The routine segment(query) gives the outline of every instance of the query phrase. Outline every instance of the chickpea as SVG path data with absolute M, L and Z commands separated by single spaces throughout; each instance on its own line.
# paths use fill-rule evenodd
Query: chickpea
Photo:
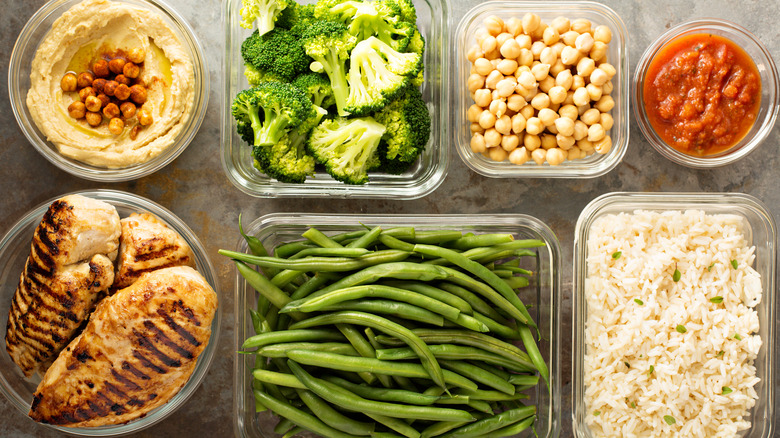
M 474 92 L 474 100 L 476 104 L 483 108 L 487 108 L 492 100 L 491 91 L 485 88 L 483 89 L 479 89 Z
M 566 92 L 571 88 L 573 80 L 572 75 L 570 70 L 567 69 L 562 71 L 556 75 L 555 80 L 556 85 L 562 87 Z
M 497 48 L 492 51 L 488 52 L 485 52 L 484 57 L 489 60 L 491 60 L 494 64 L 493 66 L 495 67 L 495 61 L 496 62 L 500 61 L 501 56 L 500 52 Z
M 555 85 L 554 79 L 550 76 L 547 76 L 537 84 L 540 91 L 544 92 L 549 94 L 549 92 Z
M 568 136 L 558 133 L 556 137 L 557 146 L 564 150 L 568 150 L 573 147 L 576 141 L 573 136 L 569 135 Z
M 118 106 L 114 103 L 110 103 L 103 108 L 103 114 L 109 119 L 120 116 L 120 111 Z
M 610 114 L 606 113 L 601 113 L 599 122 L 606 131 L 608 131 L 612 128 L 614 124 L 614 120 L 612 116 Z
M 477 133 L 484 134 L 485 129 L 484 129 L 477 123 L 471 123 L 470 126 L 470 130 L 472 134 Z
M 477 153 L 484 153 L 487 149 L 484 137 L 481 133 L 474 133 L 471 138 L 470 145 L 472 152 Z
M 576 66 L 578 76 L 585 77 L 590 75 L 594 71 L 595 67 L 595 61 L 587 57 L 582 57 L 578 62 Z
M 565 161 L 567 157 L 567 153 L 558 148 L 554 148 L 547 151 L 546 157 L 547 161 L 551 166 L 555 166 L 559 165 Z
M 535 40 L 543 40 L 544 31 L 548 26 L 545 22 L 540 22 L 539 26 L 533 31 L 528 34 Z
M 93 88 L 88 86 L 88 87 L 83 88 L 78 92 L 80 99 L 82 102 L 86 102 L 86 99 L 91 96 L 96 96 L 96 93 L 97 94 Z
M 496 40 L 499 50 L 507 41 L 511 40 L 514 41 L 514 36 L 511 34 L 507 32 L 503 32 L 497 36 L 496 35 Z
M 495 88 L 498 92 L 499 96 L 506 98 L 513 94 L 517 85 L 517 82 L 515 78 L 511 76 L 503 79 L 497 83 Z
M 109 65 L 109 70 L 115 74 L 121 74 L 123 73 L 123 69 L 126 63 L 126 60 L 122 58 L 119 57 L 111 59 L 108 63 Z
M 496 67 L 498 71 L 507 76 L 513 76 L 518 67 L 517 61 L 513 59 L 502 59 Z
M 534 77 L 536 81 L 540 81 L 548 76 L 550 66 L 547 64 L 542 63 L 535 65 L 531 68 L 531 72 Z
M 542 121 L 537 117 L 532 117 L 527 120 L 525 129 L 527 133 L 533 135 L 537 135 L 541 134 L 544 130 L 544 125 Z
M 548 26 L 543 33 L 543 40 L 546 45 L 551 46 L 559 41 L 560 37 L 560 33 L 552 26 Z
M 516 40 L 512 38 L 508 40 L 501 45 L 499 50 L 502 56 L 508 60 L 510 59 L 514 59 L 520 56 L 521 49 L 519 45 Z
M 573 136 L 577 142 L 586 138 L 588 134 L 588 127 L 585 123 L 580 120 L 576 120 L 574 123 L 574 131 Z
M 555 135 L 558 134 L 557 129 L 554 124 L 552 124 L 550 125 L 545 127 L 547 133 Z M 557 112 L 556 115 L 557 117 Z
M 579 112 L 580 118 L 587 110 L 591 109 L 591 107 L 589 103 L 586 104 L 581 106 L 577 106 L 578 114 Z
M 604 95 L 608 95 L 612 93 L 614 85 L 612 82 L 613 81 L 608 81 L 607 83 L 602 86 L 603 92 Z
M 548 95 L 552 104 L 561 104 L 566 99 L 567 93 L 566 88 L 557 85 L 549 89 Z
M 495 37 L 491 35 L 492 36 L 487 36 L 482 42 L 480 47 L 484 53 L 488 53 L 493 51 L 497 49 L 498 47 L 497 41 Z
M 121 74 L 114 76 L 114 81 L 115 81 L 121 85 L 122 84 L 129 86 L 132 84 L 132 79 L 131 79 L 126 76 L 122 74 Z
M 612 141 L 610 136 L 604 136 L 601 140 L 594 143 L 592 148 L 599 154 L 604 154 L 608 153 L 611 149 L 612 145 Z
M 592 142 L 597 142 L 604 138 L 606 134 L 604 129 L 600 123 L 595 123 L 588 128 L 588 135 L 587 139 Z
M 509 161 L 513 164 L 518 165 L 522 165 L 530 159 L 528 151 L 525 147 L 521 147 L 513 150 L 509 155 Z
M 131 102 L 123 102 L 119 107 L 123 117 L 128 118 L 132 118 L 136 113 L 136 105 Z
M 579 118 L 579 112 L 575 106 L 571 104 L 567 104 L 560 107 L 558 111 L 560 117 L 569 119 L 573 122 Z
M 599 25 L 594 29 L 593 36 L 596 41 L 602 42 L 606 44 L 610 42 L 612 38 L 612 33 L 609 27 L 603 25 Z
M 131 62 L 125 64 L 122 71 L 123 75 L 127 77 L 132 79 L 137 78 L 140 74 L 140 67 L 137 65 Z
M 67 109 L 70 116 L 75 119 L 80 119 L 85 117 L 86 113 L 86 107 L 84 103 L 80 101 L 74 101 L 69 105 Z
M 520 48 L 530 50 L 532 47 L 533 43 L 532 39 L 529 35 L 523 34 L 522 34 L 515 37 L 515 40 Z
M 510 134 L 512 129 L 512 123 L 510 117 L 507 115 L 501 115 L 496 121 L 494 126 L 495 130 L 501 134 L 506 135 Z
M 537 118 L 541 120 L 545 127 L 549 127 L 554 124 L 556 119 L 559 118 L 558 114 L 553 110 L 549 108 L 544 108 L 539 111 Z
M 77 87 L 79 88 L 83 88 L 91 86 L 91 85 L 94 80 L 94 75 L 89 72 L 83 72 L 78 74 L 77 79 Z
M 614 108 L 615 104 L 614 100 L 610 95 L 605 95 L 598 100 L 594 106 L 596 108 L 603 113 L 609 112 L 610 110 Z
M 533 97 L 531 101 L 531 105 L 534 109 L 539 110 L 543 108 L 548 108 L 550 104 L 550 99 L 548 95 L 544 93 L 538 93 Z
M 104 93 L 108 96 L 114 96 L 115 91 L 118 86 L 121 85 L 117 82 L 112 80 L 108 80 L 105 84 L 103 88 L 103 93 Z
M 68 92 L 72 92 L 77 90 L 78 86 L 78 81 L 77 76 L 73 73 L 66 73 L 61 80 L 61 87 L 63 91 Z
M 517 94 L 512 94 L 507 100 L 507 108 L 512 111 L 517 112 L 521 110 L 526 104 L 525 99 L 521 96 Z
M 547 134 L 543 134 L 541 137 L 541 148 L 544 149 L 548 150 L 556 147 L 557 145 L 556 139 L 555 135 Z
M 120 135 L 123 132 L 125 125 L 124 121 L 120 118 L 116 117 L 109 120 L 109 130 L 112 134 L 116 135 Z
M 495 147 L 500 145 L 502 136 L 496 129 L 492 128 L 486 130 L 483 135 L 485 139 L 486 146 L 489 148 Z
M 543 41 L 536 41 L 532 44 L 531 49 L 530 49 L 534 57 L 534 60 L 539 60 L 541 55 L 541 53 L 546 47 L 546 46 Z
M 490 159 L 498 162 L 505 161 L 508 157 L 508 152 L 503 149 L 504 148 L 498 147 L 493 147 L 488 149 Z
M 136 64 L 142 63 L 145 59 L 146 53 L 144 49 L 139 47 L 131 48 L 127 54 L 127 59 L 132 62 Z
M 527 120 L 532 117 L 534 116 L 535 112 L 534 108 L 529 104 L 528 104 L 520 110 L 520 114 L 522 114 L 525 118 Z
M 574 92 L 570 90 L 570 91 L 567 92 L 567 94 L 566 98 L 562 104 L 563 105 L 572 105 L 574 104 L 573 100 Z
M 590 100 L 594 101 L 598 101 L 602 96 L 602 87 L 594 85 L 595 84 L 589 84 L 585 87 L 589 96 Z
M 574 104 L 579 107 L 588 104 L 590 100 L 590 97 L 586 88 L 582 87 L 575 90 L 573 100 L 574 98 Z
M 85 116 L 87 122 L 90 126 L 95 127 L 99 126 L 102 122 L 103 118 L 101 114 L 96 112 L 87 112 Z
M 552 65 L 557 61 L 557 55 L 552 47 L 545 47 L 540 54 L 540 63 L 548 65 L 548 69 Z
M 145 126 L 151 125 L 153 122 L 153 117 L 150 111 L 147 110 L 143 108 L 141 108 L 137 113 L 137 118 L 140 125 Z
M 588 56 L 595 61 L 600 61 L 605 58 L 607 51 L 608 45 L 600 41 L 595 41 L 593 47 L 589 53 Z
M 600 68 L 595 68 L 590 75 L 590 83 L 597 86 L 602 86 L 608 81 L 608 77 L 606 72 Z
M 579 33 L 591 32 L 591 22 L 588 20 L 583 18 L 579 18 L 571 21 L 571 29 Z
M 525 99 L 523 100 L 530 101 L 538 92 L 538 88 L 539 87 L 535 86 L 529 89 L 527 89 L 522 86 L 518 84 L 518 85 L 515 90 L 515 92 L 519 95 Z
M 122 101 L 126 100 L 130 97 L 131 93 L 130 87 L 129 87 L 125 84 L 120 84 L 116 89 L 114 94 L 116 98 Z
M 560 16 L 553 19 L 550 25 L 552 27 L 560 34 L 567 32 L 570 28 L 570 20 L 565 17 Z
M 93 81 L 91 85 L 95 92 L 99 94 L 104 93 L 104 89 L 105 85 L 108 81 L 106 79 L 102 78 L 98 78 Z
M 550 73 L 551 75 L 556 76 L 561 72 L 567 69 L 567 68 L 562 62 L 559 57 L 557 58 L 555 63 L 550 67 Z
M 514 150 L 519 146 L 520 140 L 518 135 L 512 134 L 504 135 L 502 139 L 501 146 L 505 151 L 510 152 Z
M 531 156 L 531 157 L 536 163 L 540 165 L 544 163 L 546 160 L 547 149 L 539 148 L 532 151 Z
M 503 31 L 504 27 L 504 21 L 498 16 L 493 15 L 486 18 L 483 22 L 485 28 L 490 35 L 494 36 L 498 35 Z
M 484 53 L 482 52 L 480 47 L 477 45 L 475 45 L 471 47 L 467 53 L 467 59 L 473 64 L 477 59 L 482 58 L 484 57 Z
M 527 66 L 531 66 L 533 62 L 533 53 L 528 49 L 523 48 L 521 49 L 520 50 L 520 54 L 517 58 L 517 61 L 519 65 Z
M 593 47 L 594 43 L 593 36 L 589 33 L 582 33 L 575 39 L 575 48 L 581 52 L 581 53 L 586 54 L 590 52 Z
M 95 76 L 99 78 L 105 78 L 110 75 L 110 71 L 108 62 L 103 59 L 97 60 L 92 66 L 92 70 Z
M 561 38 L 566 45 L 570 47 L 575 48 L 576 40 L 578 36 L 579 38 L 579 33 L 573 30 L 569 30 L 561 35 Z
M 485 87 L 489 89 L 495 89 L 499 81 L 505 78 L 498 70 L 492 70 L 485 80 Z
M 537 81 L 534 75 L 529 71 L 523 71 L 517 79 L 517 83 L 527 89 L 531 89 L 537 85 Z
M 585 153 L 582 151 L 576 146 L 572 146 L 567 152 L 567 159 L 570 160 L 574 160 L 582 158 L 585 156 Z
M 467 81 L 467 85 L 470 92 L 473 93 L 477 90 L 484 87 L 485 77 L 475 73 L 470 75 Z
M 479 117 L 480 113 L 481 114 L 483 109 L 479 106 L 479 105 L 473 104 L 468 108 L 467 113 L 467 119 L 468 121 L 473 123 L 478 121 Z
M 560 60 L 565 65 L 575 65 L 578 61 L 581 55 L 579 51 L 572 47 L 567 46 L 562 49 Z
M 541 147 L 541 138 L 537 135 L 530 134 L 526 132 L 523 138 L 523 144 L 526 149 L 531 152 Z
M 554 122 L 555 126 L 558 131 L 558 134 L 565 136 L 573 136 L 574 132 L 574 121 L 567 117 L 558 117 Z
M 85 105 L 86 110 L 93 112 L 99 112 L 103 106 L 101 101 L 98 97 L 94 96 L 88 96 L 84 102 L 84 107 Z
M 577 140 L 576 145 L 580 150 L 587 154 L 590 152 L 594 151 L 594 146 L 593 142 L 588 141 L 586 138 L 582 138 L 584 139 Z
M 474 65 L 476 73 L 483 76 L 487 76 L 489 74 L 493 71 L 493 66 L 491 62 L 487 59 L 483 57 L 484 58 L 479 58 L 474 61 Z
M 522 114 L 518 113 L 511 117 L 512 132 L 516 134 L 520 134 L 525 130 L 526 124 L 526 118 Z
M 522 24 L 522 20 L 516 17 L 513 17 L 505 22 L 505 28 L 507 32 L 515 36 L 520 35 L 523 31 Z
M 575 90 L 579 88 L 585 87 L 585 81 L 583 77 L 579 75 L 573 75 L 572 78 L 572 85 L 571 90 Z
M 541 20 L 539 16 L 533 13 L 526 13 L 522 19 L 522 27 L 526 33 L 530 33 L 534 31 L 534 30 L 540 26 Z
M 587 125 L 592 125 L 599 122 L 600 118 L 600 113 L 598 109 L 592 108 L 586 111 L 580 116 L 580 120 Z
M 496 116 L 488 110 L 483 110 L 479 117 L 478 122 L 481 127 L 485 129 L 492 128 L 495 124 L 496 120 Z
M 607 75 L 610 81 L 613 77 L 614 77 L 616 73 L 616 69 L 615 68 L 612 64 L 607 63 L 603 63 L 598 66 L 607 74 Z

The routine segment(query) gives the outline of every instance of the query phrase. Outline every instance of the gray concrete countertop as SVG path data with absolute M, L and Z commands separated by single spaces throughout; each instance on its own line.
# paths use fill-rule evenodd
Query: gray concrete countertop
M 9 109 L 8 66 L 12 46 L 25 23 L 44 0 L 10 0 L 3 2 L 0 23 L 0 103 L 4 108 L 0 122 L 0 203 L 0 233 L 5 233 L 26 211 L 48 199 L 74 190 L 104 188 L 128 191 L 157 201 L 183 219 L 200 237 L 218 271 L 223 317 L 218 350 L 207 376 L 192 398 L 173 415 L 136 436 L 194 436 L 225 437 L 234 435 L 232 372 L 235 353 L 233 349 L 233 269 L 228 261 L 216 253 L 219 248 L 233 248 L 237 241 L 236 223 L 240 213 L 247 221 L 272 212 L 409 214 L 443 214 L 524 213 L 538 218 L 549 225 L 559 238 L 562 251 L 562 340 L 561 344 L 562 382 L 562 436 L 571 436 L 571 366 L 572 250 L 574 225 L 584 206 L 597 196 L 611 191 L 694 192 L 744 192 L 761 199 L 769 208 L 776 221 L 780 219 L 780 158 L 777 152 L 780 145 L 780 128 L 776 127 L 758 150 L 736 164 L 713 170 L 693 170 L 673 164 L 651 149 L 632 119 L 629 148 L 623 162 L 605 176 L 586 180 L 544 179 L 489 179 L 470 171 L 452 150 L 450 171 L 442 185 L 430 195 L 413 201 L 318 199 L 257 199 L 246 195 L 230 184 L 222 169 L 219 156 L 223 50 L 222 3 L 217 0 L 168 0 L 190 23 L 204 46 L 212 83 L 209 108 L 203 125 L 189 148 L 171 164 L 151 176 L 125 183 L 101 184 L 80 179 L 58 170 L 33 149 L 21 132 Z M 673 1 L 604 0 L 623 19 L 629 31 L 630 74 L 647 46 L 664 30 L 680 22 L 698 17 L 721 17 L 746 26 L 762 40 L 776 60 L 780 60 L 780 34 L 777 27 L 780 3 L 773 1 Z M 4 398 L 0 398 L 0 437 L 57 436 L 52 430 L 39 426 L 15 410 Z M 453 0 L 449 26 L 453 29 L 473 2 Z

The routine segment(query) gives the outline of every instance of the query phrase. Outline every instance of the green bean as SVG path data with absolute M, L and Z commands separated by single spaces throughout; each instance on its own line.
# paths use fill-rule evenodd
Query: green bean
M 355 310 L 370 313 L 381 313 L 395 315 L 408 320 L 416 321 L 440 327 L 444 325 L 444 318 L 440 315 L 420 307 L 401 302 L 388 300 L 349 300 L 333 305 L 323 307 L 321 311 Z
M 522 250 L 526 248 L 544 246 L 544 242 L 537 240 L 519 240 L 506 243 L 502 243 L 491 246 L 473 248 L 463 252 L 459 253 L 446 248 L 440 248 L 454 253 L 459 254 L 465 258 L 485 264 L 488 262 L 505 258 L 515 255 L 517 251 Z M 457 264 L 452 260 L 442 255 L 437 255 L 437 259 L 428 260 L 423 263 L 430 264 Z
M 474 318 L 487 326 L 488 330 L 504 338 L 511 339 L 519 339 L 519 334 L 516 330 L 511 327 L 507 326 L 506 324 L 502 324 L 489 317 L 475 311 L 473 315 Z
M 242 276 L 255 290 L 266 298 L 270 303 L 279 308 L 281 308 L 291 301 L 289 296 L 271 282 L 264 276 L 244 263 L 237 260 L 235 262 L 238 271 Z
M 315 228 L 308 228 L 302 235 L 302 236 L 316 245 L 325 248 L 339 248 L 343 246 L 330 238 L 320 231 Z
M 389 235 L 385 234 L 380 234 L 379 239 L 380 242 L 389 248 L 411 252 L 414 248 L 414 244 L 408 243 Z
M 244 232 L 242 224 L 242 215 L 239 213 L 238 222 L 240 235 L 244 238 L 251 253 L 256 256 L 267 256 L 269 255 L 265 247 L 262 243 L 257 237 L 248 235 Z M 276 275 L 276 270 L 272 269 L 266 269 L 262 271 L 268 276 L 271 277 Z
M 482 438 L 500 438 L 505 437 L 514 436 L 522 432 L 532 425 L 535 421 L 536 417 L 537 416 L 533 415 L 523 420 L 518 422 L 493 431 L 484 435 L 481 435 Z
M 458 285 L 463 286 L 477 293 L 490 301 L 502 310 L 512 317 L 521 322 L 528 319 L 519 308 L 515 306 L 500 293 L 490 285 L 481 282 L 457 270 L 444 266 L 438 266 L 452 274 L 447 280 Z M 495 277 L 505 288 L 509 288 L 499 277 Z M 482 309 L 474 308 L 482 312 Z M 444 287 L 441 288 L 448 290 Z
M 290 257 L 300 251 L 309 248 L 315 248 L 316 246 L 307 241 L 296 241 L 277 246 L 274 250 L 274 257 L 281 258 L 286 258 Z
M 316 247 L 314 248 L 306 248 L 288 258 L 290 260 L 294 260 L 310 256 L 344 257 L 353 258 L 363 256 L 370 252 L 370 251 L 364 248 L 352 247 Z
M 253 256 L 243 253 L 226 250 L 219 250 L 220 254 L 243 262 L 263 267 L 271 267 L 281 269 L 290 269 L 302 271 L 339 272 L 361 269 L 379 264 L 400 261 L 408 258 L 411 254 L 403 251 L 391 250 L 374 251 L 366 255 L 354 258 L 340 257 L 307 257 L 300 259 L 292 260 L 274 257 L 265 257 Z
M 368 232 L 370 230 L 365 227 L 354 231 L 345 232 L 337 234 L 330 236 L 331 239 L 336 242 L 342 244 L 347 241 L 359 238 Z
M 255 369 L 252 373 L 255 380 L 265 383 L 270 383 L 291 388 L 304 389 L 307 387 L 297 379 L 294 375 L 262 369 Z
M 322 287 L 329 281 L 331 280 L 330 274 L 321 273 L 317 273 L 308 279 L 304 284 L 297 288 L 295 292 L 290 295 L 291 300 L 295 300 L 303 298 Z
M 303 389 L 297 389 L 298 394 L 301 399 L 316 417 L 329 426 L 346 433 L 365 436 L 369 435 L 374 431 L 375 427 L 374 423 L 363 422 L 355 420 L 344 415 L 340 412 L 333 408 L 321 398 L 309 390 Z
M 272 344 L 258 349 L 255 354 L 266 357 L 283 358 L 287 357 L 286 352 L 295 349 L 304 349 L 321 351 L 325 351 L 338 354 L 350 356 L 358 356 L 359 354 L 351 344 L 340 342 L 292 342 L 288 343 Z
M 280 416 L 280 420 L 274 428 L 274 432 L 278 434 L 283 434 L 295 427 L 297 427 L 296 425 L 286 418 Z
M 337 329 L 344 335 L 360 356 L 364 357 L 375 358 L 375 350 L 367 340 L 361 335 L 359 331 L 349 324 L 336 324 Z M 370 384 L 372 384 L 377 378 L 377 376 L 371 373 L 358 373 L 363 380 Z M 392 382 L 389 376 L 380 375 L 380 382 L 386 387 L 392 386 Z
M 428 346 L 429 351 L 433 354 L 436 359 L 453 360 L 479 360 L 506 368 L 513 371 L 520 372 L 526 372 L 534 370 L 533 364 L 515 361 L 488 351 L 473 347 L 468 347 L 452 344 L 436 344 Z M 406 346 L 401 348 L 385 349 L 376 350 L 376 355 L 377 359 L 390 361 L 397 360 L 404 360 L 414 358 L 416 355 L 414 351 Z
M 475 419 L 466 411 L 453 409 L 424 406 L 415 406 L 375 401 L 363 398 L 345 389 L 326 381 L 312 376 L 294 361 L 287 361 L 295 376 L 313 392 L 324 399 L 345 409 L 366 414 L 383 415 L 391 415 L 396 418 L 403 418 L 439 421 L 471 421 Z
M 480 321 L 473 317 L 469 315 L 461 313 L 456 319 L 449 319 L 453 322 L 459 326 L 478 332 L 489 332 L 489 327 Z
M 382 231 L 382 235 L 390 236 L 398 239 L 405 240 L 411 240 L 415 238 L 417 232 L 414 227 L 395 227 Z
M 484 281 L 498 292 L 516 308 L 520 313 L 519 317 L 512 313 L 509 313 L 519 321 L 532 327 L 537 328 L 535 323 L 522 302 L 512 289 L 498 277 L 482 265 L 469 259 L 454 251 L 445 248 L 429 245 L 417 244 L 414 251 L 420 253 L 427 255 L 444 258 L 473 274 Z
M 484 234 L 478 235 L 470 234 L 462 237 L 454 241 L 448 246 L 454 249 L 462 250 L 466 250 L 477 247 L 481 247 L 492 246 L 500 243 L 504 243 L 514 241 L 514 236 L 506 233 L 495 233 L 491 234 Z
M 516 392 L 514 395 L 509 395 L 500 391 L 488 390 L 473 390 L 459 389 L 455 394 L 468 396 L 470 399 L 488 401 L 511 401 L 530 398 L 528 395 Z
M 488 414 L 494 414 L 493 408 L 491 407 L 490 403 L 481 400 L 469 399 L 467 405 L 473 409 Z
M 534 272 L 526 269 L 520 268 L 518 263 L 520 259 L 516 259 L 496 266 L 496 268 L 506 270 L 512 271 L 513 273 L 517 273 L 532 276 L 530 275 L 534 275 Z
M 395 431 L 404 436 L 410 438 L 419 438 L 420 434 L 410 425 L 400 419 L 384 415 L 367 413 L 366 415 L 374 420 L 378 423 L 382 424 L 390 429 Z M 392 436 L 397 437 L 397 435 L 388 433 L 384 436 Z M 372 434 L 372 437 L 376 437 L 376 434 Z
M 548 389 L 551 389 L 549 383 L 549 372 L 546 364 L 539 350 L 532 333 L 529 327 L 520 324 L 519 332 L 529 357 L 536 368 L 539 372 L 540 376 L 544 379 Z
M 289 358 L 299 363 L 331 369 L 354 372 L 369 372 L 387 375 L 396 375 L 404 377 L 430 379 L 428 372 L 420 363 L 393 362 L 370 358 L 346 356 L 324 352 L 304 350 L 292 350 L 287 353 Z M 441 370 L 445 383 L 466 389 L 477 389 L 477 385 L 469 379 L 447 370 Z
M 446 360 L 440 360 L 440 364 L 444 367 L 452 370 L 474 381 L 511 395 L 515 394 L 515 387 L 505 379 L 489 371 L 466 362 Z
M 378 265 L 367 267 L 353 274 L 347 276 L 312 294 L 313 297 L 325 294 L 339 289 L 376 282 L 378 280 L 384 278 L 389 278 L 430 281 L 437 279 L 443 279 L 448 277 L 448 273 L 438 267 L 428 267 L 417 263 L 403 262 L 391 262 Z
M 512 374 L 508 380 L 511 384 L 515 385 L 524 386 L 533 386 L 537 385 L 539 380 L 539 376 L 535 375 L 528 375 Z
M 269 281 L 273 284 L 280 288 L 283 288 L 297 279 L 305 275 L 304 271 L 288 270 L 283 270 L 277 274 Z
M 355 248 L 366 248 L 373 244 L 378 238 L 382 231 L 381 227 L 377 226 L 361 236 L 361 237 L 349 243 L 346 247 Z
M 299 426 L 295 426 L 284 434 L 281 438 L 292 438 L 298 434 L 303 432 L 306 430 L 305 429 Z
M 501 320 L 504 318 L 494 310 L 494 308 L 489 305 L 477 295 L 465 288 L 455 284 L 446 282 L 441 282 L 437 286 L 441 289 L 446 291 L 462 299 L 470 304 L 475 312 L 479 312 L 495 320 Z M 466 312 L 471 314 L 473 312 Z
M 500 278 L 512 289 L 518 289 L 529 286 L 529 282 L 528 278 L 519 276 L 513 276 L 506 278 Z
M 261 391 L 255 391 L 254 394 L 256 399 L 280 416 L 287 418 L 294 423 L 315 433 L 332 438 L 354 438 L 359 436 L 344 433 L 333 428 L 327 425 L 312 415 L 294 407 L 288 403 L 273 397 Z
M 491 269 L 492 272 L 499 277 L 503 279 L 509 278 L 513 276 L 514 274 L 513 272 L 509 270 L 495 269 Z
M 325 329 L 309 329 L 305 330 L 301 329 L 288 329 L 288 330 L 257 334 L 245 340 L 242 345 L 242 349 L 261 347 L 272 344 L 292 342 L 311 341 L 343 341 L 344 337 L 339 332 Z
M 413 291 L 435 299 L 457 308 L 463 313 L 472 314 L 473 310 L 472 306 L 464 299 L 456 295 L 441 289 L 419 281 L 386 281 L 380 284 Z
M 535 414 L 536 410 L 536 406 L 528 406 L 520 408 L 508 410 L 496 415 L 465 425 L 453 430 L 445 435 L 441 438 L 477 438 L 482 437 L 486 434 L 527 418 Z
M 441 397 L 421 394 L 418 392 L 409 391 L 400 389 L 382 388 L 371 387 L 364 384 L 356 384 L 335 376 L 324 376 L 325 380 L 351 391 L 364 398 L 389 402 L 396 402 L 417 405 L 432 405 L 442 398 Z
M 401 325 L 384 318 L 362 312 L 350 311 L 343 311 L 317 316 L 299 321 L 290 326 L 290 329 L 301 328 L 307 328 L 322 325 L 341 323 L 356 324 L 373 328 L 384 332 L 403 340 L 417 355 L 433 381 L 440 386 L 445 387 L 441 369 L 427 345 L 408 329 Z
M 446 317 L 450 319 L 456 319 L 460 313 L 458 309 L 440 301 L 412 291 L 392 287 L 373 284 L 348 287 L 339 289 L 320 295 L 316 294 L 302 300 L 288 303 L 280 312 L 285 313 L 293 311 L 298 311 L 307 313 L 320 311 L 327 306 L 334 306 L 343 301 L 367 298 L 385 298 L 414 305 Z
M 421 432 L 421 438 L 430 438 L 434 437 L 439 436 L 453 429 L 460 427 L 464 425 L 469 424 L 469 422 L 447 421 L 433 423 Z

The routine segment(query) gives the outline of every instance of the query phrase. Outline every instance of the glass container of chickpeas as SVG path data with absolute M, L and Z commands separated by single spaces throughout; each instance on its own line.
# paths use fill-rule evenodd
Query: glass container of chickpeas
M 628 145 L 628 66 L 627 31 L 623 22 L 615 12 L 601 4 L 590 2 L 555 2 L 492 1 L 478 5 L 465 15 L 455 30 L 456 61 L 451 78 L 455 95 L 455 119 L 452 131 L 456 148 L 466 165 L 476 172 L 491 177 L 584 178 L 600 176 L 610 171 L 622 160 Z

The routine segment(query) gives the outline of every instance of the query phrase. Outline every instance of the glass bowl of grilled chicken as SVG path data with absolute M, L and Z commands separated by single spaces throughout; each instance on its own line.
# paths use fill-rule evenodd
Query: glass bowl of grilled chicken
M 192 395 L 204 377 L 215 352 L 220 326 L 216 272 L 197 236 L 174 214 L 154 202 L 129 193 L 111 190 L 92 190 L 69 193 L 35 207 L 14 224 L 0 241 L 0 327 L 6 327 L 0 342 L 0 391 L 19 412 L 12 415 L 27 415 L 43 426 L 76 436 L 118 436 L 148 428 L 173 413 Z

